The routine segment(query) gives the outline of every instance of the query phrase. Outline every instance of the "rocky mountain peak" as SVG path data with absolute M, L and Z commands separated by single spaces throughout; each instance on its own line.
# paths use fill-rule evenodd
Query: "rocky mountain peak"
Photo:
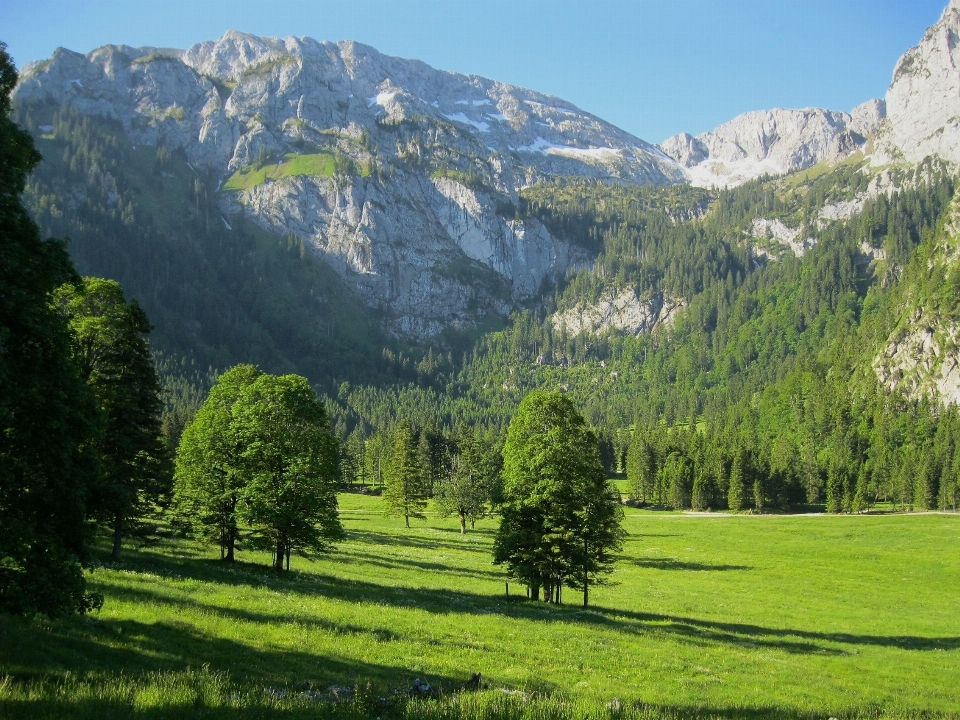
M 875 162 L 884 163 L 901 160 L 917 162 L 930 155 L 937 155 L 953 163 L 960 163 L 960 42 L 960 2 L 951 0 L 937 23 L 928 29 L 920 43 L 906 52 L 897 63 L 886 97 L 888 118 L 881 129 Z
M 383 312 L 390 331 L 413 336 L 432 335 L 451 325 L 471 326 L 488 313 L 506 314 L 514 303 L 535 293 L 544 281 L 588 260 L 582 251 L 556 239 L 537 220 L 514 220 L 518 189 L 545 177 L 560 175 L 659 184 L 683 181 L 680 165 L 653 146 L 556 97 L 478 77 L 437 70 L 419 61 L 390 57 L 357 42 L 321 42 L 308 38 L 263 38 L 231 30 L 222 37 L 181 50 L 105 46 L 85 55 L 64 51 L 24 70 L 14 101 L 68 104 L 86 114 L 118 120 L 133 145 L 158 145 L 181 150 L 193 169 L 206 169 L 220 180 L 224 216 L 241 212 L 271 232 L 295 234 L 340 273 L 366 304 Z
M 822 161 L 836 162 L 863 148 L 869 135 L 875 132 L 884 114 L 883 101 L 872 100 L 859 106 L 850 114 L 814 108 L 796 110 L 780 109 L 747 112 L 713 130 L 693 137 L 684 132 L 662 142 L 660 148 L 685 168 L 685 178 L 694 185 L 705 187 L 737 185 L 766 174 L 775 175 L 808 168 Z

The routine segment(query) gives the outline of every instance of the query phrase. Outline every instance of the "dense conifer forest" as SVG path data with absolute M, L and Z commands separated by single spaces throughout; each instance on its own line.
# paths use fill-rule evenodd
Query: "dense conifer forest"
M 858 161 L 714 192 L 685 187 L 652 188 L 561 178 L 526 189 L 512 212 L 541 219 L 553 233 L 594 253 L 593 268 L 572 271 L 496 331 L 451 332 L 419 346 L 384 335 L 375 312 L 360 305 L 331 270 L 310 255 L 299 239 L 270 236 L 240 216 L 223 214 L 215 183 L 163 146 L 133 148 L 111 122 L 83 116 L 68 108 L 18 107 L 16 119 L 35 133 L 45 161 L 30 179 L 25 197 L 44 234 L 70 237 L 70 252 L 81 273 L 115 278 L 141 303 L 153 324 L 152 347 L 166 390 L 165 432 L 172 446 L 218 373 L 238 362 L 253 362 L 268 371 L 303 373 L 326 398 L 348 480 L 362 479 L 401 418 L 431 438 L 435 466 L 459 425 L 473 426 L 492 448 L 502 443 L 506 424 L 524 394 L 535 389 L 563 390 L 572 397 L 600 436 L 607 472 L 629 474 L 631 494 L 637 501 L 680 507 L 724 508 L 729 504 L 731 474 L 744 476 L 743 507 L 788 509 L 816 503 L 837 511 L 859 511 L 882 499 L 904 507 L 952 507 L 957 490 L 953 410 L 907 400 L 879 387 L 868 361 L 898 322 L 903 288 L 928 287 L 921 259 L 954 192 L 953 178 L 936 162 L 893 172 L 898 191 L 876 196 L 850 221 L 817 225 L 817 213 L 824 203 L 853 199 L 871 180 Z M 574 334 L 553 322 L 554 314 L 627 289 L 652 302 L 680 301 L 674 323 L 635 337 L 614 332 Z M 749 234 L 757 217 L 782 220 L 819 240 L 801 257 Z M 641 473 L 629 460 L 631 446 L 652 469 Z

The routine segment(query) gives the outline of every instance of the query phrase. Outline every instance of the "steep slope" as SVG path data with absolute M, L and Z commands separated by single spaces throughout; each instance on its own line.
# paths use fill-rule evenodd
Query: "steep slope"
M 955 198 L 933 242 L 915 257 L 907 271 L 898 298 L 899 320 L 872 364 L 880 381 L 891 390 L 898 390 L 912 399 L 928 398 L 945 405 L 960 405 L 960 198 Z
M 199 172 L 212 171 L 224 192 L 222 207 L 226 215 L 242 213 L 268 231 L 294 234 L 328 262 L 369 307 L 383 311 L 387 328 L 396 335 L 431 336 L 450 326 L 471 327 L 488 315 L 504 314 L 518 301 L 532 296 L 544 281 L 588 260 L 586 252 L 554 238 L 537 220 L 516 220 L 517 189 L 552 174 L 661 184 L 683 180 L 679 166 L 654 147 L 554 97 L 476 77 L 434 70 L 421 62 L 388 57 L 360 44 L 319 42 L 306 38 L 272 39 L 229 32 L 219 40 L 198 44 L 184 51 L 107 45 L 85 56 L 59 49 L 50 60 L 25 67 L 15 98 L 19 105 L 67 104 L 85 114 L 117 119 L 131 142 L 178 151 Z
M 915 163 L 930 155 L 937 155 L 953 163 L 960 163 L 960 50 L 957 46 L 960 35 L 960 0 L 950 0 L 939 21 L 926 32 L 921 42 L 901 57 L 894 70 L 892 83 L 886 94 L 888 117 L 881 130 L 875 161 L 881 163 L 902 160 Z

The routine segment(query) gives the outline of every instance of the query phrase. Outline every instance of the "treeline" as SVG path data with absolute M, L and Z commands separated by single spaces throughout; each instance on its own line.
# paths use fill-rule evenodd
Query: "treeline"
M 425 426 L 448 428 L 459 422 L 500 434 L 523 396 L 532 389 L 560 389 L 570 395 L 598 433 L 608 473 L 623 471 L 635 427 L 657 450 L 656 478 L 674 452 L 687 462 L 678 470 L 681 506 L 694 507 L 695 496 L 714 509 L 729 506 L 729 480 L 734 458 L 739 456 L 745 486 L 741 507 L 797 507 L 811 502 L 852 511 L 885 500 L 906 508 L 951 507 L 956 477 L 952 447 L 945 439 L 953 433 L 954 411 L 898 397 L 879 387 L 870 363 L 900 319 L 905 291 L 943 296 L 945 289 L 919 271 L 917 248 L 929 248 L 954 191 L 953 177 L 939 164 L 930 162 L 900 176 L 901 190 L 867 201 L 858 217 L 817 229 L 817 244 L 800 258 L 786 252 L 778 262 L 751 256 L 746 232 L 755 217 L 813 211 L 807 197 L 844 199 L 866 186 L 865 173 L 845 167 L 804 187 L 766 179 L 718 194 L 707 217 L 687 223 L 676 222 L 644 198 L 645 188 L 614 189 L 612 195 L 640 198 L 628 214 L 621 203 L 603 201 L 604 185 L 558 183 L 557 202 L 550 206 L 550 186 L 537 188 L 536 211 L 557 229 L 599 227 L 604 249 L 595 268 L 572 277 L 541 304 L 515 315 L 505 330 L 484 336 L 460 358 L 440 358 L 436 384 L 342 387 L 333 411 L 344 431 L 361 426 L 369 436 L 401 415 Z M 618 272 L 631 281 L 645 262 L 661 289 L 669 276 L 698 289 L 671 327 L 638 337 L 567 335 L 551 321 L 552 310 L 594 298 L 603 288 L 616 287 Z M 637 259 L 644 235 L 642 219 L 656 215 L 657 253 Z M 669 494 L 654 482 L 640 499 L 670 506 Z M 726 259 L 715 265 L 684 249 L 703 247 Z M 685 448 L 692 417 L 698 443 L 715 449 Z

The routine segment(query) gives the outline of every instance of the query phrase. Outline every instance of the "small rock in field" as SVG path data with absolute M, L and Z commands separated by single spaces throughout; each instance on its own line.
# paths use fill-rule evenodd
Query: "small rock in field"
M 353 688 L 342 686 L 330 686 L 327 690 L 328 695 L 338 702 L 350 699 L 353 696 L 354 692 Z
M 429 694 L 431 688 L 429 684 L 422 680 L 418 678 L 416 678 L 413 683 L 411 690 L 411 694 L 420 695 L 424 695 Z

